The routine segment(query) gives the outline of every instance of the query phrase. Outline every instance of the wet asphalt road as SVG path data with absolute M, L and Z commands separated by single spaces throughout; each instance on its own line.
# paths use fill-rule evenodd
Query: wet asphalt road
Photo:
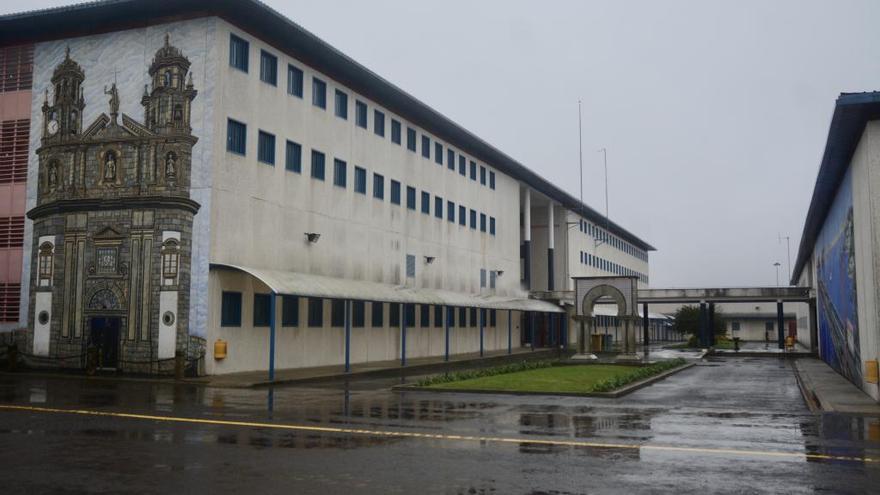
M 388 388 L 400 379 L 374 379 L 259 390 L 234 390 L 110 380 L 0 375 L 0 404 L 239 422 L 212 424 L 28 410 L 0 410 L 0 493 L 441 493 L 464 494 L 711 493 L 878 493 L 880 487 L 879 419 L 809 412 L 800 396 L 791 364 L 774 358 L 730 358 L 705 362 L 621 399 L 494 396 L 390 392 Z M 388 432 L 431 433 L 443 438 L 388 437 Z M 331 429 L 327 431 L 277 428 L 280 424 Z M 830 455 L 833 459 L 805 458 L 803 454 Z M 355 434 L 335 431 L 348 428 L 363 430 Z

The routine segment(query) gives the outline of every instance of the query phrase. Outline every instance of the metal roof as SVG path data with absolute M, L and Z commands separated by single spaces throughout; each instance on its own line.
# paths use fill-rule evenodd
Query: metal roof
M 243 272 L 255 277 L 277 294 L 313 297 L 332 299 L 344 299 L 411 304 L 442 305 L 456 307 L 469 307 L 490 309 L 560 313 L 565 311 L 559 306 L 545 301 L 530 299 L 526 295 L 509 297 L 471 294 L 434 289 L 409 287 L 373 282 L 332 277 L 295 272 L 254 268 L 221 263 L 210 263 L 211 269 L 222 269 Z
M 806 217 L 798 253 L 790 283 L 796 285 L 801 272 L 812 254 L 815 243 L 830 209 L 837 191 L 849 167 L 851 159 L 868 121 L 880 119 L 880 91 L 859 93 L 843 93 L 837 98 L 828 134 L 826 144 L 809 208 Z
M 374 100 L 467 153 L 531 187 L 590 221 L 603 225 L 606 219 L 603 215 L 537 174 L 506 154 L 328 44 L 316 36 L 261 2 L 254 0 L 107 0 L 0 16 L 0 46 L 14 44 L 89 35 L 207 16 L 218 16 L 309 65 L 367 97 Z M 614 222 L 609 222 L 607 230 L 641 249 L 652 252 L 655 248 Z

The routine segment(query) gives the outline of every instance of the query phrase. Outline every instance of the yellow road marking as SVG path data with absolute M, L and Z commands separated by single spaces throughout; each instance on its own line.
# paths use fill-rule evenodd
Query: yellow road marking
M 413 438 L 500 443 L 505 444 L 519 444 L 635 450 L 647 450 L 671 452 L 745 456 L 753 456 L 798 459 L 845 461 L 872 463 L 880 461 L 876 458 L 778 451 L 716 448 L 683 447 L 663 445 L 606 443 L 572 440 L 564 440 L 440 434 L 385 430 L 287 424 L 229 420 L 179 417 L 103 411 L 0 404 L 0 410 L 83 415 L 180 423 L 290 430 L 310 432 L 358 435 L 381 437 Z

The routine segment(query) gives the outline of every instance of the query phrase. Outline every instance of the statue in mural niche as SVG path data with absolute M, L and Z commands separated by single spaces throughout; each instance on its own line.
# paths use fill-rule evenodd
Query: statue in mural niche
M 48 188 L 50 192 L 56 191 L 58 179 L 57 174 L 57 166 L 54 162 L 49 165 L 48 172 Z
M 165 167 L 165 175 L 167 179 L 171 179 L 175 178 L 176 174 L 176 157 L 174 152 L 168 152 L 166 156 Z
M 115 152 L 109 151 L 106 155 L 103 177 L 105 181 L 114 181 L 116 178 L 116 171 L 117 165 L 115 156 Z
M 106 85 L 104 88 L 104 94 L 110 95 L 109 105 L 110 107 L 110 113 L 114 118 L 115 123 L 115 118 L 118 114 L 120 102 L 118 92 L 115 81 L 111 86 L 110 90 L 108 91 Z

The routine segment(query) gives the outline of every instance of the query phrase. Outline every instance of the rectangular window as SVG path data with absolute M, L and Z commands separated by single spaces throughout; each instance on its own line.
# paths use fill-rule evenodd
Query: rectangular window
M 392 204 L 401 205 L 401 186 L 400 182 L 392 179 L 391 182 L 391 193 L 390 200 Z
M 254 294 L 253 305 L 253 327 L 260 327 L 269 326 L 270 322 L 270 294 Z
M 421 153 L 424 158 L 430 158 L 430 137 L 423 135 L 421 139 Z
M 344 327 L 345 321 L 345 306 L 343 300 L 331 299 L 331 327 Z
M 447 168 L 454 171 L 455 169 L 455 154 L 454 150 L 447 148 Z
M 482 232 L 486 232 L 487 228 L 487 218 L 485 214 L 484 213 L 480 213 L 480 231 Z
M 450 201 L 447 201 L 447 220 L 452 223 L 456 222 L 455 221 L 455 206 L 454 202 Z
M 475 162 L 474 161 L 470 161 L 470 179 L 476 181 L 477 179 L 477 167 Z
M 246 125 L 240 122 L 228 118 L 227 129 L 227 149 L 228 151 L 244 155 L 246 154 Z
M 223 291 L 222 293 L 221 308 L 221 326 L 226 327 L 241 327 L 241 316 L 242 296 L 241 292 Z
M 312 93 L 312 101 L 313 105 L 321 108 L 326 110 L 326 83 L 323 81 L 313 76 Z
M 460 307 L 458 312 L 459 314 L 459 326 L 463 327 L 467 327 L 468 326 L 467 321 L 467 309 L 463 307 Z
M 246 72 L 248 72 L 249 43 L 231 33 L 230 38 L 230 49 L 229 62 L 230 66 Z
M 274 86 L 277 86 L 277 57 L 261 49 L 261 54 L 260 77 L 261 81 L 265 82 Z
M 443 147 L 441 143 L 437 142 L 435 142 L 435 151 L 434 158 L 436 163 L 440 165 L 444 164 L 443 163 Z
M 489 175 L 489 185 L 490 189 L 494 190 L 495 188 L 495 172 L 490 170 Z
M 478 326 L 477 313 L 477 312 L 476 308 L 469 308 L 471 326 L 475 326 L 474 327 Z
M 345 188 L 347 183 L 347 166 L 346 162 L 338 159 L 334 159 L 334 176 L 333 181 L 334 185 L 340 187 Z
M 292 65 L 288 65 L 288 75 L 287 90 L 288 94 L 301 98 L 303 97 L 303 71 L 300 69 Z
M 466 157 L 460 154 L 459 159 L 459 174 L 463 176 L 466 176 Z
M 380 302 L 372 302 L 371 307 L 371 321 L 372 327 L 380 328 L 384 326 L 384 319 L 383 315 L 384 307 L 384 303 Z
M 487 171 L 485 167 L 484 166 L 480 166 L 480 181 L 481 185 L 486 185 L 487 181 Z
M 489 288 L 491 289 L 495 289 L 496 287 L 497 272 L 493 270 L 489 272 Z
M 462 206 L 459 206 L 458 210 L 459 220 L 459 225 L 464 226 L 466 226 L 466 221 L 467 211 L 466 207 Z
M 414 187 L 407 186 L 407 208 L 412 210 L 416 210 L 416 191 Z
M 487 282 L 486 274 L 486 270 L 484 269 L 480 269 L 480 288 L 486 288 Z
M 354 328 L 361 328 L 365 326 L 365 302 L 363 301 L 356 300 L 351 302 L 351 309 L 352 313 L 351 318 L 351 326 Z
M 765 331 L 773 331 L 775 328 L 775 323 L 772 321 L 768 321 L 766 322 L 765 323 Z
M 355 185 L 354 183 L 355 193 L 366 194 L 366 179 L 367 175 L 365 169 L 355 166 Z
M 348 105 L 347 107 L 348 99 L 347 94 L 337 89 L 335 91 L 335 115 L 340 118 L 347 120 L 348 112 Z
M 285 166 L 286 170 L 297 173 L 301 173 L 301 168 L 302 152 L 301 145 L 297 143 L 288 140 L 286 143 L 286 155 Z
M 389 326 L 392 328 L 396 328 L 400 326 L 400 303 L 389 303 Z
M 455 308 L 447 306 L 446 316 L 448 323 L 449 327 L 451 328 L 455 327 Z
M 385 117 L 384 113 L 378 110 L 374 110 L 374 133 L 379 136 L 384 137 L 385 135 Z
M 495 225 L 496 227 L 495 217 L 490 217 L 489 222 L 489 231 L 490 235 L 494 235 L 496 234 Z
M 323 327 L 323 299 L 311 297 L 308 300 L 308 327 Z
M 393 118 L 391 121 L 391 139 L 393 143 L 400 145 L 401 143 L 401 123 Z
M 739 331 L 740 329 L 740 322 L 736 321 L 732 321 L 734 322 L 731 322 L 731 330 L 734 331 Z
M 477 229 L 477 212 L 471 208 L 470 213 L 470 228 L 473 229 Z
M 423 191 L 421 193 L 421 212 L 424 214 L 430 214 L 430 193 Z
M 415 304 L 404 304 L 404 313 L 405 323 L 407 327 L 415 327 Z
M 443 306 L 439 305 L 434 305 L 434 327 L 443 327 Z
M 407 253 L 405 261 L 405 271 L 407 279 L 416 277 L 415 256 Z
M 285 295 L 282 298 L 282 326 L 292 327 L 299 326 L 299 299 L 297 296 Z
M 260 130 L 258 133 L 258 161 L 274 166 L 275 158 L 275 136 Z
M 430 306 L 421 303 L 420 308 L 420 327 L 425 328 L 430 327 Z
M 356 126 L 366 129 L 367 127 L 367 106 L 364 102 L 357 100 L 356 103 Z
M 311 172 L 311 176 L 316 179 L 325 180 L 325 155 L 318 151 L 312 149 Z
M 492 327 L 496 327 L 497 325 L 497 310 L 495 309 L 491 309 L 490 312 L 490 321 L 489 325 Z
M 440 196 L 435 196 L 435 203 L 434 214 L 436 218 L 438 218 L 442 219 L 443 217 L 443 200 Z
M 410 151 L 415 152 L 417 147 L 416 140 L 417 138 L 415 129 L 408 127 L 407 130 L 407 147 Z
M 373 197 L 377 199 L 384 200 L 384 176 L 374 173 L 373 188 Z

